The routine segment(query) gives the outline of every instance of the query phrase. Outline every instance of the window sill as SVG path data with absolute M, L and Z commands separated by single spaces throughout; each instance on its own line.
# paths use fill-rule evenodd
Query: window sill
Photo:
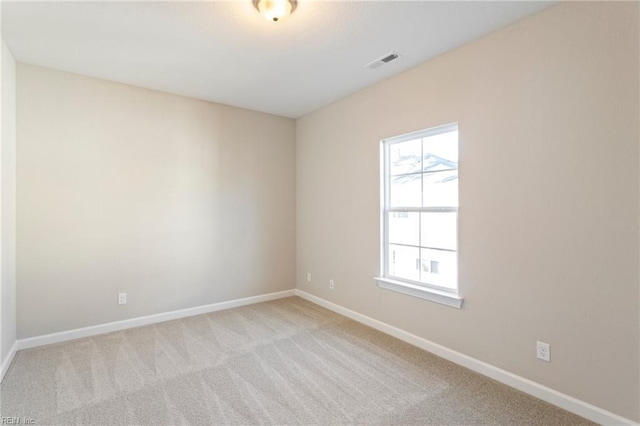
M 455 308 L 460 309 L 462 308 L 463 298 L 453 294 L 407 283 L 400 281 L 379 277 L 374 278 L 377 282 L 378 287 L 423 299 L 438 303 Z

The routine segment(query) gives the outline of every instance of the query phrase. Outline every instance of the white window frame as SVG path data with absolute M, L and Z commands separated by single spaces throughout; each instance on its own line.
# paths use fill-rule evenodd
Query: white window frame
M 456 288 L 452 289 L 430 284 L 392 276 L 388 272 L 388 250 L 389 246 L 388 229 L 388 212 L 443 212 L 454 211 L 459 213 L 459 207 L 420 207 L 390 208 L 390 167 L 389 154 L 390 146 L 394 144 L 423 138 L 453 131 L 459 131 L 458 123 L 449 124 L 381 140 L 380 145 L 381 179 L 381 253 L 380 276 L 375 278 L 379 287 L 435 302 L 460 309 L 464 300 L 459 293 L 459 282 L 456 282 Z M 458 256 L 458 250 L 456 250 L 456 256 Z

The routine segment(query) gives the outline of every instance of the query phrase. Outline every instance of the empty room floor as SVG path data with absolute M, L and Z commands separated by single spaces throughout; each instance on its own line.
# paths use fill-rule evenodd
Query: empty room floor
M 180 319 L 18 352 L 0 388 L 2 415 L 31 419 L 37 424 L 144 424 L 154 425 L 211 424 L 364 424 L 546 425 L 593 424 L 586 420 L 297 297 L 285 299 Z

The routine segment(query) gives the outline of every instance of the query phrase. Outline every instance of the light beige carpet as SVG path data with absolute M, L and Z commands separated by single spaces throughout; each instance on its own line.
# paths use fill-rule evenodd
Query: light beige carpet
M 123 424 L 165 425 L 256 424 L 458 424 L 551 425 L 590 424 L 585 420 L 301 299 L 293 297 L 286 299 L 172 321 L 19 352 L 0 388 L 1 415 L 35 419 L 37 424 L 85 424 L 100 425 Z

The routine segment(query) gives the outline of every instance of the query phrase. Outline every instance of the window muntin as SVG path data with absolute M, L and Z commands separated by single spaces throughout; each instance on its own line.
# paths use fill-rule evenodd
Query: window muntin
M 383 145 L 383 277 L 390 279 L 457 294 L 457 230 L 458 208 L 458 129 L 456 123 L 382 141 Z

